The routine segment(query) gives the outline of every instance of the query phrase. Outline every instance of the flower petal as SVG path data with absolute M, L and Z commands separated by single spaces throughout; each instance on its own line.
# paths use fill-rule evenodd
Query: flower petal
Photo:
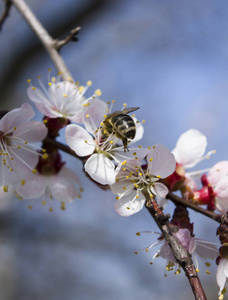
M 148 172 L 153 175 L 158 176 L 162 177 L 160 178 L 165 178 L 172 174 L 175 170 L 176 164 L 174 156 L 169 150 L 168 148 L 160 144 L 156 144 L 153 148 L 149 153 L 147 157 L 148 167 Z
M 94 153 L 96 154 L 91 155 L 85 164 L 85 171 L 96 181 L 104 185 L 107 184 L 113 184 L 115 181 L 115 176 L 116 176 L 114 163 L 107 157 L 102 154 L 98 154 Z
M 17 108 L 10 111 L 6 114 L 4 115 L 0 121 L 0 130 L 4 132 L 6 132 L 11 129 L 20 125 L 20 124 L 28 122 L 31 118 L 33 118 L 35 114 L 34 111 L 30 105 L 26 103 L 25 103 L 19 108 Z
M 89 155 L 93 153 L 95 148 L 95 143 L 92 137 L 85 129 L 78 125 L 74 124 L 71 124 L 66 126 L 65 134 L 65 138 L 67 143 L 72 150 L 74 150 L 77 155 L 81 156 L 85 156 Z
M 226 278 L 227 279 L 225 274 L 224 269 L 227 263 L 227 260 L 222 258 L 219 263 L 218 267 L 217 268 L 216 278 L 217 284 L 219 287 L 219 296 L 224 288 L 226 282 Z
M 204 240 L 196 238 L 194 238 L 196 243 L 196 247 L 195 251 L 197 255 L 198 255 L 202 258 L 206 259 L 210 259 L 214 260 L 219 254 L 219 252 L 216 245 L 214 245 L 214 244 Z
M 155 182 L 152 187 L 152 190 L 151 190 L 154 194 L 159 196 L 163 198 L 165 198 L 168 193 L 168 189 L 164 184 L 157 182 Z
M 47 129 L 45 125 L 41 122 L 37 121 L 32 121 L 19 125 L 13 133 L 13 137 L 17 137 L 31 143 L 32 142 L 37 142 L 43 140 L 47 134 Z
M 51 193 L 56 200 L 63 202 L 72 202 L 78 195 L 78 193 L 74 183 L 70 180 L 59 174 L 58 175 L 50 177 L 48 181 L 49 181 L 49 184 L 48 185 L 51 192 Z
M 22 197 L 26 199 L 31 199 L 40 198 L 45 192 L 47 185 L 46 179 L 44 176 L 37 174 L 30 174 L 30 176 L 26 178 L 25 183 L 24 185 L 19 184 L 17 188 L 17 193 Z
M 214 165 L 210 170 L 207 177 L 209 182 L 212 186 L 212 187 L 216 186 L 221 179 L 226 175 L 228 174 L 228 161 L 221 161 Z
M 145 199 L 142 193 L 140 191 L 138 195 L 140 197 L 136 199 L 135 196 L 136 196 L 136 191 L 131 191 L 133 192 L 127 195 L 128 196 L 123 197 L 115 202 L 115 209 L 119 215 L 124 216 L 126 217 L 134 214 L 138 212 L 143 208 L 145 203 Z M 135 197 L 135 200 L 132 199 L 134 199 Z
M 200 160 L 204 154 L 206 149 L 207 144 L 207 140 L 205 136 L 199 131 L 195 129 L 190 129 L 182 134 L 179 138 L 176 145 L 175 149 L 172 152 L 174 155 L 177 163 L 181 164 L 185 169 L 190 168 L 196 165 Z

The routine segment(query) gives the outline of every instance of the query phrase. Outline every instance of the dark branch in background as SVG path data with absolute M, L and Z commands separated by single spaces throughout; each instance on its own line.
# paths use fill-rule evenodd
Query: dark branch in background
M 9 0 L 4 0 L 4 11 L 1 17 L 0 18 L 0 32 L 2 28 L 2 26 L 6 18 L 8 17 L 11 5 L 12 5 L 12 2 Z
M 79 32 L 81 29 L 81 27 L 76 27 L 75 29 L 71 30 L 70 34 L 64 39 L 60 40 L 56 40 L 55 44 L 55 48 L 58 50 L 62 47 L 64 46 L 71 41 L 76 42 L 78 41 L 78 37 L 77 36 Z
M 209 211 L 189 201 L 187 201 L 170 192 L 169 192 L 167 196 L 167 199 L 169 199 L 176 205 L 182 205 L 185 207 L 187 207 L 193 209 L 193 210 L 202 214 L 214 220 L 219 223 L 221 223 L 221 215 L 215 213 L 211 211 Z
M 150 198 L 148 192 L 145 192 L 144 195 L 146 199 L 146 207 L 158 226 L 167 242 L 172 250 L 174 256 L 176 260 L 181 266 L 183 269 L 187 278 L 188 278 L 190 284 L 194 295 L 196 300 L 205 300 L 207 299 L 203 289 L 197 273 L 190 254 L 181 244 L 175 237 L 172 233 L 171 225 L 168 220 L 169 216 L 165 215 L 159 207 L 155 200 Z

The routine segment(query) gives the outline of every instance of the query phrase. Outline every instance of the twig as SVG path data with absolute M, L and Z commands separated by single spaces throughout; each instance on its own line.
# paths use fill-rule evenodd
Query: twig
M 57 70 L 61 73 L 64 80 L 71 79 L 72 79 L 72 77 L 64 61 L 57 50 L 55 46 L 56 45 L 56 41 L 52 38 L 46 30 L 38 20 L 30 9 L 27 5 L 23 0 L 12 0 L 12 2 L 16 7 L 28 24 L 40 40 L 46 50 L 50 56 L 51 59 Z
M 2 26 L 6 18 L 8 17 L 10 8 L 12 4 L 13 3 L 9 0 L 4 0 L 5 6 L 3 14 L 0 18 L 0 30 L 1 32 Z
M 207 299 L 203 289 L 189 252 L 185 249 L 172 233 L 168 219 L 168 216 L 165 215 L 159 207 L 155 200 L 150 198 L 149 194 L 145 191 L 144 195 L 146 198 L 146 207 L 151 215 L 154 219 L 161 231 L 164 237 L 168 243 L 177 262 L 180 264 L 184 271 L 186 276 L 188 279 L 192 289 L 195 299 L 200 300 L 205 300 Z
M 81 29 L 81 27 L 76 27 L 75 29 L 71 30 L 71 33 L 64 39 L 60 40 L 56 40 L 55 43 L 55 48 L 59 50 L 60 48 L 64 46 L 71 41 L 78 41 L 78 38 L 76 36 L 79 32 Z
M 182 198 L 178 197 L 179 196 L 172 194 L 174 193 L 169 192 L 167 196 L 167 198 L 171 200 L 175 205 L 182 205 L 185 207 L 191 208 L 192 209 L 214 220 L 219 223 L 221 223 L 221 215 L 215 213 L 211 211 L 209 211 L 189 201 L 187 201 Z

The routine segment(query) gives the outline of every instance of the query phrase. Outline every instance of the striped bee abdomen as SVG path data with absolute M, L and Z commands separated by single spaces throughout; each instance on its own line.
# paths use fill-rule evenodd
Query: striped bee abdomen
M 116 116 L 115 115 L 112 119 L 112 124 L 113 122 L 114 126 L 116 133 L 117 136 L 120 136 L 125 138 L 134 139 L 136 132 L 136 126 L 133 119 L 129 115 L 125 114 L 120 114 Z

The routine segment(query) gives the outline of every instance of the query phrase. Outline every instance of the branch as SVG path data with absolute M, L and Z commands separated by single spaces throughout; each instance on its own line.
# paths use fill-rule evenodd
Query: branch
M 75 41 L 74 42 L 78 41 L 78 38 L 76 36 L 79 32 L 81 29 L 81 27 L 76 27 L 75 29 L 71 30 L 71 32 L 66 38 L 59 41 L 60 40 L 56 40 L 55 43 L 55 48 L 58 50 L 62 47 L 64 46 L 71 41 Z
M 150 198 L 148 192 L 143 192 L 146 199 L 146 207 L 151 215 L 154 219 L 161 231 L 164 237 L 168 243 L 177 262 L 180 264 L 184 271 L 186 276 L 188 279 L 192 289 L 195 299 L 200 300 L 205 300 L 207 299 L 203 289 L 191 257 L 189 253 L 174 236 L 171 229 L 170 224 L 168 220 L 169 216 L 165 215 L 159 207 L 155 200 Z
M 1 32 L 2 26 L 6 18 L 8 17 L 10 8 L 12 4 L 13 3 L 9 0 L 4 0 L 5 5 L 3 14 L 0 18 L 0 30 Z
M 221 215 L 215 213 L 211 211 L 209 211 L 189 201 L 187 201 L 182 198 L 178 197 L 179 196 L 172 194 L 174 193 L 169 192 L 167 196 L 167 198 L 171 200 L 175 205 L 182 205 L 185 207 L 191 208 L 192 209 L 214 220 L 219 223 L 221 223 Z
M 57 70 L 62 73 L 63 80 L 66 80 L 70 78 L 72 79 L 72 77 L 64 61 L 60 55 L 56 48 L 56 40 L 53 39 L 46 30 L 43 26 L 38 20 L 30 9 L 27 5 L 23 0 L 12 0 L 12 2 L 21 14 L 31 28 L 37 36 L 43 45 L 50 57 Z

